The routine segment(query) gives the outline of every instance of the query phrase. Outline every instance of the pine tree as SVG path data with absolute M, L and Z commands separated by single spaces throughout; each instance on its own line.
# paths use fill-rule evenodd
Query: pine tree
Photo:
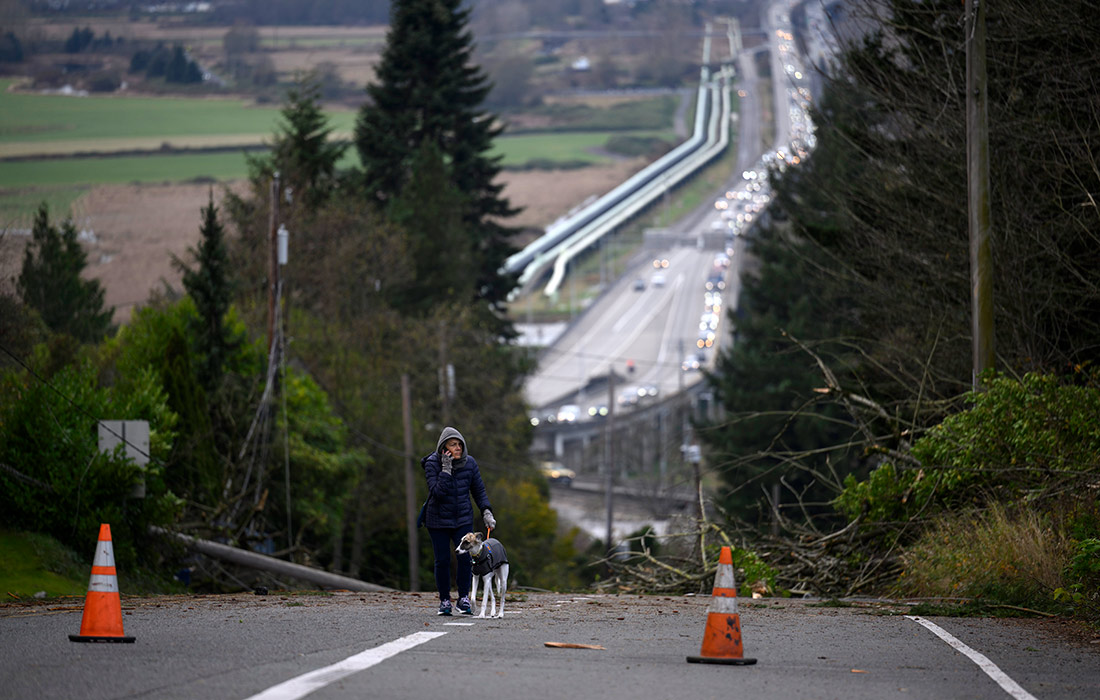
M 251 176 L 254 181 L 267 183 L 275 171 L 279 172 L 282 184 L 290 189 L 294 201 L 300 202 L 313 211 L 332 195 L 337 185 L 337 165 L 347 148 L 347 144 L 331 140 L 332 130 L 320 107 L 321 84 L 314 73 L 302 78 L 295 87 L 288 90 L 286 101 L 281 111 L 282 120 L 277 127 L 270 156 L 250 159 Z
M 71 220 L 65 221 L 60 229 L 50 224 L 47 204 L 43 203 L 36 214 L 32 232 L 32 240 L 25 250 L 22 268 L 17 281 L 17 290 L 24 304 L 38 311 L 48 328 L 57 333 L 67 333 L 82 342 L 99 342 L 110 330 L 113 307 L 104 309 L 104 291 L 98 280 L 83 280 L 81 274 L 86 266 L 86 255 L 78 242 L 76 229 Z
M 410 244 L 409 257 L 415 271 L 407 284 L 394 295 L 393 303 L 401 311 L 423 316 L 441 303 L 463 303 L 474 296 L 474 275 L 472 271 L 475 255 L 472 245 L 473 239 L 461 217 L 462 196 L 450 179 L 447 167 L 434 144 L 426 141 L 420 149 L 414 162 L 413 177 L 390 207 L 390 219 L 407 231 L 417 232 L 407 238 Z
M 215 388 L 221 376 L 226 359 L 237 347 L 238 341 L 233 338 L 227 328 L 225 320 L 233 291 L 230 277 L 228 252 L 223 228 L 219 220 L 211 191 L 208 205 L 202 209 L 201 241 L 198 248 L 190 248 L 189 252 L 198 265 L 196 269 L 189 268 L 178 258 L 172 259 L 177 268 L 183 272 L 183 285 L 194 302 L 199 315 L 194 330 L 199 355 L 199 379 L 207 390 Z
M 462 215 L 473 238 L 475 294 L 493 305 L 503 302 L 514 283 L 497 272 L 514 249 L 508 240 L 516 232 L 498 223 L 519 212 L 501 194 L 503 186 L 493 182 L 500 171 L 499 158 L 487 155 L 503 126 L 481 108 L 492 86 L 484 72 L 472 63 L 473 41 L 468 29 L 469 10 L 462 8 L 461 0 L 399 0 L 391 6 L 390 32 L 377 73 L 379 82 L 368 85 L 369 102 L 360 110 L 355 129 L 355 143 L 363 169 L 362 185 L 368 199 L 384 206 L 398 197 L 414 176 L 412 170 L 422 143 L 433 143 L 448 166 L 451 181 L 466 199 Z

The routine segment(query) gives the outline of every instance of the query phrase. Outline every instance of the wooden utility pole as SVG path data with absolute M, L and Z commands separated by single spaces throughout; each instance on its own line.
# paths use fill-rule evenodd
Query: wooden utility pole
M 410 591 L 415 592 L 419 590 L 418 550 L 419 551 L 417 523 L 418 511 L 416 507 L 415 488 L 415 483 L 413 471 L 413 447 L 411 405 L 411 396 L 409 380 L 409 376 L 406 372 L 401 377 L 402 410 L 404 430 L 406 513 L 408 536 L 408 563 L 410 575 Z
M 446 322 L 441 320 L 439 333 L 438 362 L 438 377 L 441 406 L 441 418 L 444 426 L 451 426 L 450 419 L 450 381 L 448 361 L 448 354 L 446 332 Z
M 606 458 L 605 467 L 606 471 L 605 478 L 606 535 L 606 546 L 609 557 L 613 555 L 614 549 L 613 537 L 614 485 L 614 469 L 613 428 L 615 408 L 615 385 L 613 368 L 609 366 L 608 377 L 608 414 L 605 426 L 605 452 Z
M 271 182 L 269 197 L 269 233 L 268 266 L 268 350 L 269 357 L 275 337 L 275 310 L 279 270 L 278 261 L 277 236 L 279 197 L 279 174 L 276 170 Z
M 993 317 L 993 272 L 991 252 L 991 218 L 987 83 L 985 37 L 985 3 L 981 0 L 964 0 L 966 11 L 966 112 L 968 203 L 968 221 L 972 300 L 972 340 L 973 362 L 972 388 L 979 389 L 979 375 L 994 364 Z

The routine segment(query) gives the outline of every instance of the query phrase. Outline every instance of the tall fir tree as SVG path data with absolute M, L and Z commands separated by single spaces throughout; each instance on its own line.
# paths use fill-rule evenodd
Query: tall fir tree
M 338 185 L 337 165 L 347 149 L 349 144 L 332 139 L 333 130 L 320 106 L 321 85 L 316 75 L 311 73 L 300 78 L 295 86 L 289 90 L 281 112 L 281 122 L 277 125 L 270 155 L 249 159 L 250 175 L 254 181 L 266 184 L 277 171 L 284 189 L 289 188 L 292 206 L 299 203 L 313 211 L 333 195 Z
M 233 290 L 229 269 L 229 259 L 225 236 L 211 192 L 208 205 L 202 209 L 201 240 L 197 248 L 190 248 L 189 252 L 197 264 L 197 268 L 191 268 L 178 258 L 173 259 L 174 264 L 183 274 L 183 285 L 194 302 L 198 313 L 194 330 L 199 356 L 199 380 L 207 390 L 215 389 L 222 374 L 225 361 L 241 342 L 232 336 L 226 325 L 226 314 L 230 306 Z
M 48 328 L 56 333 L 66 333 L 83 342 L 99 342 L 110 331 L 113 308 L 104 308 L 104 291 L 98 280 L 86 280 L 80 277 L 86 265 L 86 255 L 80 245 L 77 232 L 71 220 L 66 220 L 59 229 L 50 223 L 47 204 L 43 203 L 37 211 L 32 232 L 32 240 L 25 250 L 22 268 L 17 281 L 17 290 L 24 304 L 38 311 Z
M 361 109 L 355 127 L 355 143 L 363 169 L 362 184 L 366 197 L 384 208 L 394 201 L 414 177 L 413 171 L 422 143 L 432 143 L 441 153 L 453 184 L 466 199 L 461 215 L 473 240 L 471 248 L 475 253 L 474 288 L 476 297 L 498 307 L 515 283 L 498 271 L 514 249 L 509 240 L 517 231 L 499 223 L 519 212 L 501 194 L 504 186 L 494 181 L 500 172 L 500 158 L 487 155 L 503 126 L 481 107 L 492 87 L 481 68 L 472 64 L 473 38 L 467 28 L 470 11 L 462 6 L 461 0 L 396 0 L 391 7 L 390 32 L 377 72 L 378 82 L 367 86 L 369 100 Z M 414 230 L 409 235 L 424 235 Z

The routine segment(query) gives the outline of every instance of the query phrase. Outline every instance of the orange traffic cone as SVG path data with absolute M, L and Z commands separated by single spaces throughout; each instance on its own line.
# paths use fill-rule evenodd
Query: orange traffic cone
M 70 640 L 76 642 L 110 642 L 133 643 L 136 638 L 124 636 L 120 597 L 109 524 L 101 524 L 97 546 L 93 562 L 89 586 L 86 596 L 80 635 L 69 635 Z
M 756 664 L 756 658 L 744 658 L 739 619 L 737 608 L 731 549 L 726 546 L 721 549 L 718 569 L 712 594 L 712 600 L 708 610 L 706 627 L 699 656 L 688 656 L 687 661 L 691 663 L 742 665 Z

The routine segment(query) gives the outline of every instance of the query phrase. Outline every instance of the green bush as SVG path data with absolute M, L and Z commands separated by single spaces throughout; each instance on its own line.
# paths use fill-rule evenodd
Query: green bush
M 57 362 L 45 345 L 37 347 L 26 371 L 9 371 L 0 378 L 0 464 L 0 507 L 6 527 L 49 534 L 79 552 L 94 546 L 101 522 L 111 524 L 116 556 L 122 563 L 135 561 L 135 541 L 143 537 L 148 525 L 170 522 L 179 504 L 164 486 L 162 464 L 174 437 L 175 415 L 167 408 L 165 396 L 152 372 L 139 372 L 113 387 L 100 386 L 95 365 L 83 355 L 52 372 L 48 369 Z M 150 428 L 150 460 L 144 472 L 125 456 L 123 445 L 110 453 L 99 453 L 97 421 L 101 419 L 148 420 Z M 146 488 L 145 499 L 130 498 L 136 481 L 144 476 Z
M 1060 493 L 1085 494 L 1084 483 L 1100 469 L 1100 390 L 1092 376 L 1077 384 L 1064 383 L 1054 376 L 1028 374 L 1021 380 L 992 376 L 984 382 L 984 391 L 968 394 L 972 408 L 950 416 L 915 442 L 910 453 L 918 465 L 887 462 L 875 469 L 864 482 L 849 474 L 844 489 L 835 504 L 850 520 L 862 515 L 869 521 L 907 521 L 918 515 L 928 517 L 945 510 L 979 506 L 992 502 L 1048 502 Z

